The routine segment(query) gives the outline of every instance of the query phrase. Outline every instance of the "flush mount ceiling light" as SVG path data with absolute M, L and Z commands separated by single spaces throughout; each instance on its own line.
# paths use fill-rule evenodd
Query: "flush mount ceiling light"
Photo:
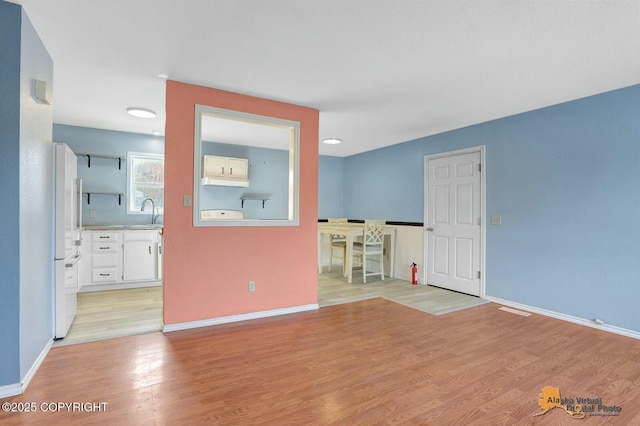
M 135 107 L 129 107 L 131 108 L 127 108 L 127 113 L 135 117 L 142 118 L 154 118 L 156 117 L 156 113 L 154 111 L 147 109 Z
M 161 135 L 161 132 L 158 130 L 152 130 L 151 132 L 152 134 L 157 136 Z
M 341 139 L 337 138 L 326 138 L 322 140 L 322 143 L 327 144 L 339 144 L 343 141 Z

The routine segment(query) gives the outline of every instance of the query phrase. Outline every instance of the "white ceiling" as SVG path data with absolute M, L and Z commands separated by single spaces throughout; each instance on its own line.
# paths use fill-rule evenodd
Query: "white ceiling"
M 320 146 L 320 154 L 345 156 L 485 121 L 640 83 L 640 9 L 638 0 L 595 1 L 373 0 L 105 0 L 17 0 L 25 9 L 54 61 L 54 121 L 58 123 L 149 134 L 153 129 L 164 131 L 164 74 L 171 79 L 317 108 L 320 112 L 320 137 L 342 137 L 342 145 Z M 156 119 L 136 119 L 125 114 L 129 106 L 145 107 L 159 112 Z

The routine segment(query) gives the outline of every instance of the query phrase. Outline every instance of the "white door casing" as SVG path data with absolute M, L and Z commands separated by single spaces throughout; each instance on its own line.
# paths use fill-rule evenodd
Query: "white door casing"
M 425 280 L 428 284 L 477 296 L 481 295 L 481 274 L 483 263 L 482 221 L 483 211 L 481 168 L 482 150 L 477 148 L 472 150 L 458 151 L 425 158 L 425 209 L 426 275 Z

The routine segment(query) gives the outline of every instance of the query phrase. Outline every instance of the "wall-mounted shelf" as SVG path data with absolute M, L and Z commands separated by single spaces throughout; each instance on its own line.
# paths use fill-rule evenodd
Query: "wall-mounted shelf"
M 240 197 L 241 201 L 241 206 L 243 209 L 245 200 L 257 200 L 262 201 L 262 208 L 264 208 L 265 204 L 266 201 L 271 199 L 271 196 L 267 194 L 256 194 L 246 193 L 248 194 L 244 194 Z
M 126 159 L 123 157 L 117 156 L 113 156 L 97 154 L 82 153 L 78 153 L 75 155 L 80 156 L 86 156 L 87 158 L 88 166 L 90 169 L 91 165 L 91 157 L 98 158 L 113 159 L 118 160 L 118 168 L 121 169 L 122 163 L 122 161 Z
M 121 205 L 122 200 L 122 196 L 125 195 L 121 193 L 109 192 L 96 192 L 90 191 L 92 192 L 83 192 L 83 194 L 87 195 L 87 204 L 90 204 L 91 196 L 92 195 L 109 195 L 116 196 L 118 199 L 118 204 Z

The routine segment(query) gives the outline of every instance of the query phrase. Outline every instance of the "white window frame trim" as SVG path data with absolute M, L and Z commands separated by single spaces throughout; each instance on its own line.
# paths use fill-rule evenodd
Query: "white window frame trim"
M 149 211 L 131 210 L 132 177 L 131 175 L 132 161 L 132 157 L 143 157 L 151 159 L 161 159 L 164 161 L 165 157 L 164 154 L 157 153 L 139 152 L 132 152 L 128 151 L 126 159 L 127 169 L 126 184 L 127 188 L 126 195 L 126 214 L 144 214 L 148 215 Z M 164 181 L 163 183 L 163 191 L 164 189 Z M 163 215 L 164 211 L 160 214 Z

